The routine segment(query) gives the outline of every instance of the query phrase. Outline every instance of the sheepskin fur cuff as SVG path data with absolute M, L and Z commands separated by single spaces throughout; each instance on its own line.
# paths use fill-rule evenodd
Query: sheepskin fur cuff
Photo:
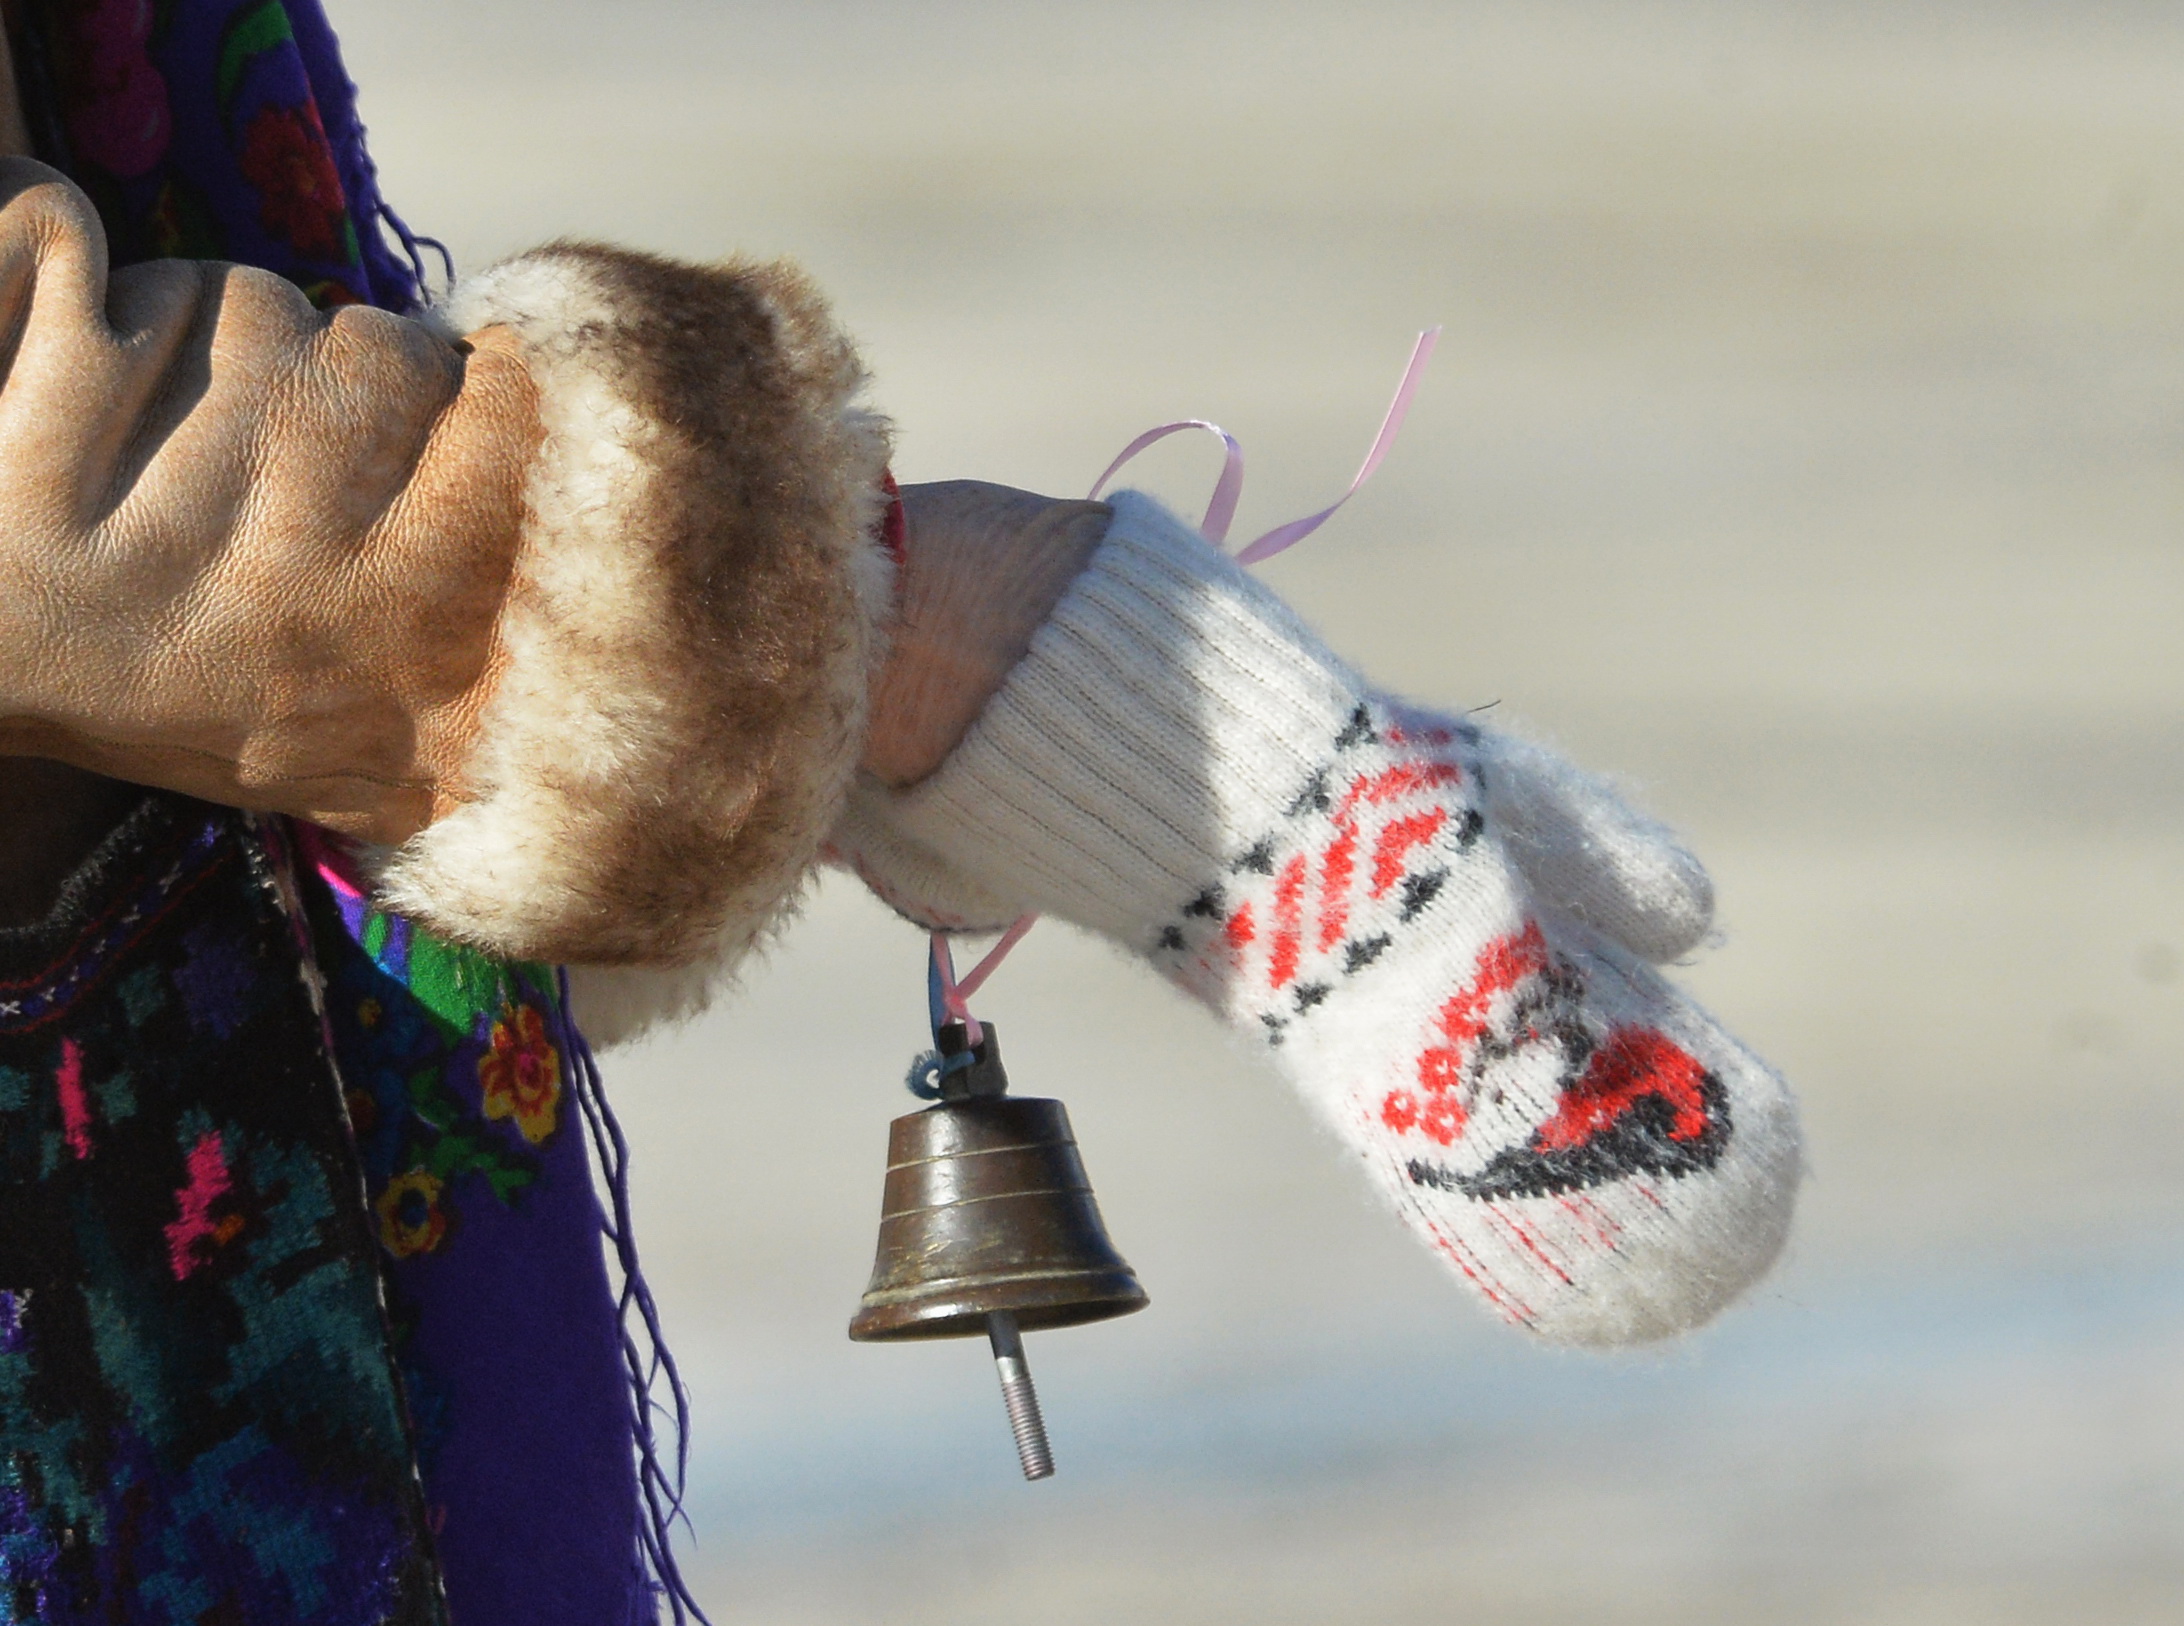
M 883 510 L 888 426 L 855 402 L 865 379 L 855 355 L 799 272 L 780 264 L 687 265 L 605 247 L 562 243 L 497 266 L 459 289 L 440 317 L 450 333 L 511 328 L 539 392 L 542 441 L 527 482 L 525 527 L 496 637 L 498 672 L 462 773 L 464 802 L 374 864 L 383 901 L 433 931 L 519 957 L 668 972 L 660 991 L 672 1006 L 734 962 L 795 894 L 839 805 L 862 743 L 868 684 L 879 660 L 893 566 L 873 538 Z

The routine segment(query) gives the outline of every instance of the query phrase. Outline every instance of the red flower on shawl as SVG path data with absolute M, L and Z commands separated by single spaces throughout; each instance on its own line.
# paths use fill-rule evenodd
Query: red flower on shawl
M 542 1015 L 535 1006 L 520 1004 L 508 1008 L 490 1030 L 490 1049 L 478 1062 L 485 1117 L 490 1120 L 512 1120 L 524 1138 L 533 1145 L 542 1144 L 555 1130 L 560 1093 L 559 1052 L 548 1037 Z
M 147 174 L 167 151 L 173 129 L 167 83 L 146 52 L 155 21 L 152 0 L 97 0 L 73 17 L 74 70 L 67 91 L 67 131 L 76 155 L 122 178 Z
M 264 108 L 250 121 L 238 162 L 243 175 L 259 194 L 259 220 L 269 232 L 311 258 L 327 261 L 347 260 L 343 236 L 347 204 L 328 140 L 315 105 L 307 101 L 299 106 Z

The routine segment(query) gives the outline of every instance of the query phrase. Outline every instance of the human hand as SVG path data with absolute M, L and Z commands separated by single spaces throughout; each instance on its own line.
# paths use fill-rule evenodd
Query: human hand
M 952 481 L 902 487 L 905 561 L 890 656 L 874 684 L 863 767 L 892 788 L 908 787 L 936 771 L 1028 648 L 1032 637 L 1104 538 L 1113 511 L 1104 503 L 1059 499 L 980 481 Z

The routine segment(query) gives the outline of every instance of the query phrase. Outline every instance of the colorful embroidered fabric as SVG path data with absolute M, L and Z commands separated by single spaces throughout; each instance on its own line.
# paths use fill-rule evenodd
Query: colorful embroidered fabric
M 655 1595 L 641 1560 L 632 1396 L 589 1165 L 568 1034 L 549 968 L 499 962 L 372 909 L 332 842 L 304 833 L 315 885 L 307 885 L 329 1016 L 382 1253 L 394 1347 L 409 1394 L 419 1461 L 453 1615 L 458 1622 L 626 1626 L 655 1619 Z
M 295 282 L 320 306 L 367 303 L 403 312 L 421 303 L 419 243 L 383 205 L 333 33 L 314 0 L 43 0 L 14 9 L 12 34 L 29 124 L 40 155 L 72 175 L 98 206 L 116 265 L 163 257 L 229 260 L 273 270 Z M 393 229 L 408 257 L 397 257 L 381 235 L 382 222 Z
M 396 1372 L 390 1362 L 360 1178 L 313 988 L 298 974 L 302 923 L 272 827 L 179 798 L 154 795 L 112 836 L 42 927 L 0 933 L 0 1620 L 55 1626 L 126 1621 L 136 1626 L 439 1626 L 444 1620 Z
M 618 1143 L 586 1051 L 542 967 L 506 966 L 435 941 L 367 908 L 330 850 L 300 833 L 316 859 L 304 869 L 311 933 L 257 973 L 278 986 L 325 986 L 331 1039 L 363 1158 L 349 1265 L 379 1265 L 413 1432 L 402 1459 L 420 1471 L 445 1592 L 462 1626 L 612 1626 L 653 1621 L 663 1594 L 681 1621 L 693 1609 L 666 1542 L 676 1493 L 653 1448 L 647 1386 L 657 1370 L 681 1405 L 630 1241 Z M 26 0 L 7 9 L 27 120 L 40 155 L 82 184 L 101 212 L 116 265 L 153 257 L 222 258 L 278 271 L 323 306 L 363 302 L 402 312 L 421 302 L 420 243 L 381 202 L 335 39 L 314 0 Z M 615 1216 L 601 1212 L 576 1118 L 585 1118 L 614 1185 Z M 20 1545 L 0 1512 L 0 1579 L 35 1574 L 37 1547 Z M 256 1057 L 238 1049 L 228 1070 L 242 1084 L 258 1079 Z M 42 1450 L 0 1417 L 0 1450 Z M 618 1249 L 621 1287 L 609 1284 L 601 1235 Z M 294 1613 L 211 1617 L 239 1623 L 313 1618 Z M 380 236 L 384 222 L 409 254 L 405 265 Z M 633 1310 L 648 1339 L 624 1330 Z

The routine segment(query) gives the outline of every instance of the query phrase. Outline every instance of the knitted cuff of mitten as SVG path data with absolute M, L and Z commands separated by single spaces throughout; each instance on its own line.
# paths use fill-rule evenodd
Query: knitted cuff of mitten
M 1252 826 L 1310 776 L 1322 739 L 1338 738 L 1370 691 L 1277 597 L 1143 494 L 1122 493 L 1104 546 L 965 741 L 936 776 L 904 793 L 861 777 L 832 845 L 893 906 L 921 923 L 952 929 L 996 928 L 1036 906 L 1128 942 L 1220 870 L 1234 831 Z M 1596 928 L 1647 960 L 1661 964 L 1689 953 L 1707 936 L 1714 889 L 1704 867 L 1668 828 L 1630 804 L 1609 780 L 1583 771 L 1541 744 L 1502 731 L 1455 724 L 1476 753 L 1486 808 L 1544 904 Z
M 1178 900 L 1189 900 L 1226 869 L 1235 835 L 1279 811 L 1367 693 L 1363 681 L 1329 653 L 1281 601 L 1142 493 L 1114 496 L 1115 517 L 1098 553 L 1035 636 L 1028 653 L 939 772 L 917 786 L 897 793 L 860 774 L 831 845 L 892 906 L 924 924 L 967 929 L 995 927 L 1030 909 L 1060 916 L 1148 952 Z
M 931 780 L 896 794 L 860 778 L 831 845 L 899 910 L 932 924 L 987 927 L 1034 908 L 1118 939 L 1264 1044 L 1322 1118 L 1360 1157 L 1397 1210 L 1500 1315 L 1549 1337 L 1592 1344 L 1663 1336 L 1702 1321 L 1764 1270 L 1783 1242 L 1800 1161 L 1795 1109 L 1781 1081 L 1643 962 L 1703 934 L 1710 899 L 1701 870 L 1664 831 L 1549 753 L 1375 695 L 1267 591 L 1146 498 L 1124 495 L 1108 538 L 965 741 Z
M 559 245 L 506 262 L 459 289 L 441 320 L 452 331 L 511 328 L 538 392 L 542 439 L 525 492 L 527 518 L 496 636 L 501 663 L 463 770 L 465 802 L 380 861 L 377 878 L 387 904 L 451 936 L 534 957 L 629 969 L 617 997 L 633 1010 L 675 1004 L 741 954 L 801 884 L 834 817 L 862 740 L 868 681 L 878 662 L 893 567 L 873 538 L 885 515 L 886 424 L 855 402 L 864 376 L 850 347 L 802 277 L 784 265 L 690 266 L 596 246 Z

